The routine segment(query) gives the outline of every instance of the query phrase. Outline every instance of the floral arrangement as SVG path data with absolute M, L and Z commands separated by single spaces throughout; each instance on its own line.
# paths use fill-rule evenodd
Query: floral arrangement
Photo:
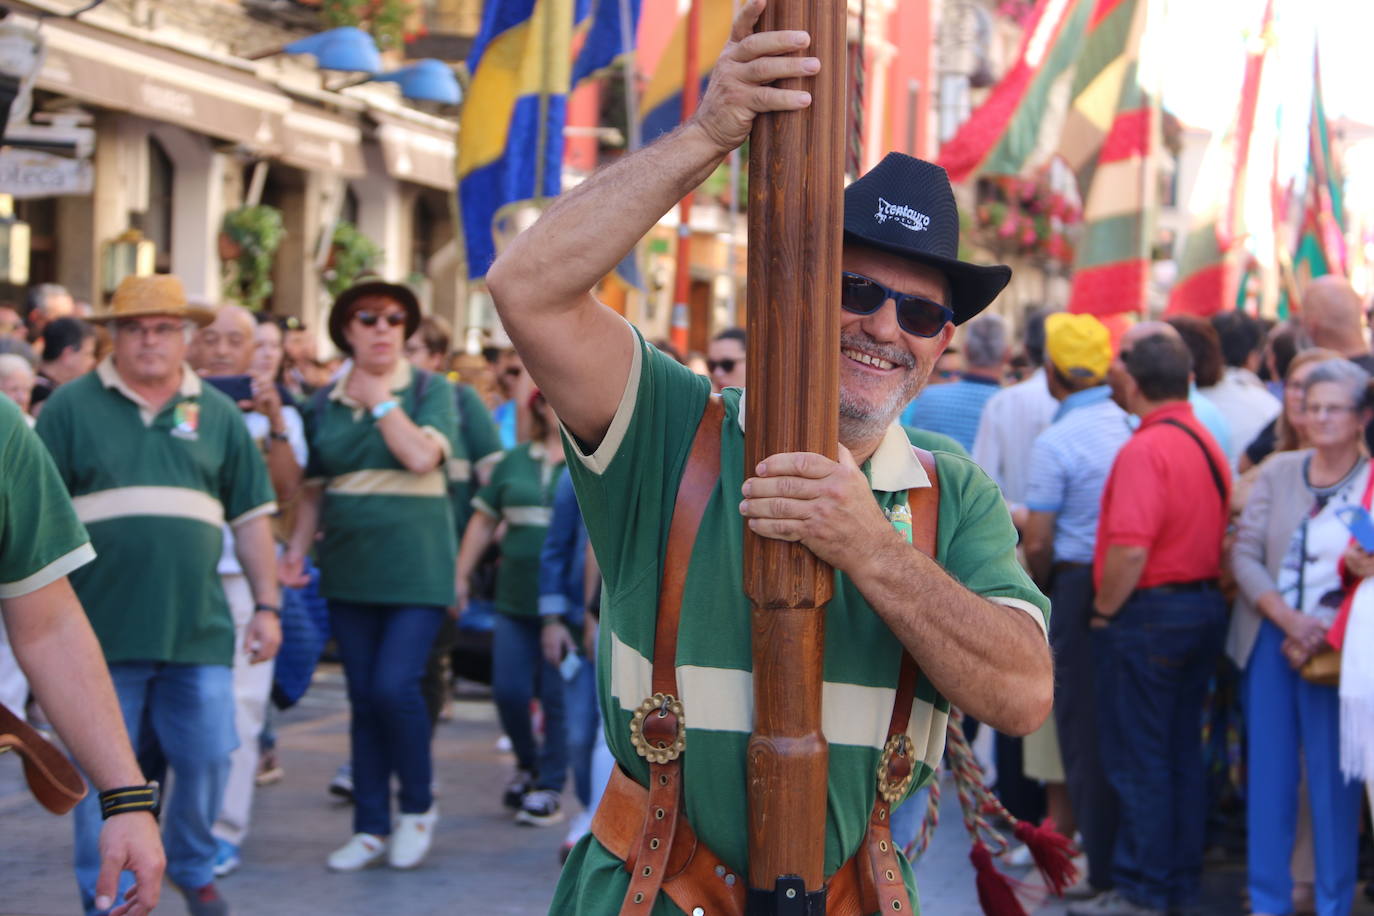
M 1082 218 L 1076 204 L 1050 187 L 1044 176 L 1033 178 L 1001 176 L 981 180 L 979 187 L 979 202 L 976 209 L 976 232 L 985 246 L 1001 253 L 1013 253 L 1067 266 L 1072 263 L 1074 253 L 1067 229 Z

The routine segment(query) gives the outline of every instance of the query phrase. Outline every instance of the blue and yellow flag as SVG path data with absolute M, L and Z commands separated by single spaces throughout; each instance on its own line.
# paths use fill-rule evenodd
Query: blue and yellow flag
M 641 130 L 643 141 L 647 144 L 662 134 L 674 129 L 682 121 L 682 93 L 685 65 L 688 16 L 683 14 L 670 41 L 653 71 L 641 101 Z M 733 15 L 731 0 L 696 0 L 700 5 L 698 29 L 698 71 L 701 81 L 697 96 L 704 92 L 711 71 L 730 34 Z
M 460 204 L 470 280 L 483 277 L 495 257 L 494 228 L 513 205 L 555 197 L 561 189 L 563 138 L 571 76 L 573 34 L 578 22 L 587 18 L 588 0 L 488 0 L 484 7 L 483 22 L 467 64 L 471 77 L 461 115 L 457 166 Z
M 580 27 L 585 27 L 586 38 L 573 65 L 571 80 L 574 86 L 586 80 L 598 77 L 619 64 L 622 58 L 633 49 L 640 19 L 641 0 L 589 0 L 589 20 L 579 19 Z

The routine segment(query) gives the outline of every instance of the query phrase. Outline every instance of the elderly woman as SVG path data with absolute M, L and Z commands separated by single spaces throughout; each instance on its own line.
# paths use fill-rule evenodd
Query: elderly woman
M 1239 471 L 1242 475 L 1261 463 L 1271 454 L 1306 447 L 1301 421 L 1303 390 L 1308 373 L 1318 363 L 1343 357 L 1332 349 L 1312 348 L 1303 351 L 1290 359 L 1280 395 L 1282 403 L 1281 413 L 1251 441 L 1243 453 L 1239 463 Z
M 555 415 L 537 390 L 528 398 L 530 425 L 535 438 L 507 452 L 493 470 L 489 481 L 471 500 L 474 510 L 463 538 L 456 576 L 460 607 L 465 602 L 473 569 L 504 523 L 502 557 L 496 578 L 496 619 L 493 636 L 493 693 L 499 717 L 517 759 L 517 770 L 504 793 L 503 803 L 515 812 L 516 822 L 539 827 L 562 820 L 561 794 L 568 765 L 564 719 L 563 680 L 557 667 L 545 660 L 543 624 L 557 624 L 558 617 L 541 618 L 539 604 L 540 557 L 552 515 L 555 490 L 564 459 L 563 444 Z M 530 713 L 531 699 L 537 695 L 544 713 L 543 742 L 536 744 Z M 564 644 L 548 650 L 559 657 L 576 648 L 566 630 L 559 627 Z
M 417 866 L 428 851 L 437 817 L 432 796 L 431 728 L 420 684 L 435 636 L 454 597 L 455 536 L 443 467 L 457 432 L 453 390 L 444 377 L 415 370 L 404 357 L 403 344 L 421 320 L 418 302 L 406 286 L 367 281 L 341 293 L 328 319 L 331 338 L 352 363 L 336 382 L 315 392 L 305 410 L 310 456 L 293 536 L 282 562 L 294 585 L 304 584 L 302 567 L 318 526 L 323 535 L 316 558 L 321 571 L 320 591 L 329 604 L 331 626 L 344 667 L 352 715 L 350 729 L 355 835 L 327 859 L 331 870 L 352 872 L 386 857 L 394 868 Z M 393 833 L 389 794 L 393 774 L 399 780 L 399 816 Z
M 1321 647 L 1345 595 L 1340 564 L 1351 536 L 1335 512 L 1366 501 L 1371 467 L 1363 446 L 1363 431 L 1371 416 L 1367 398 L 1369 374 L 1346 360 L 1334 359 L 1312 365 L 1301 388 L 1303 428 L 1309 448 L 1273 455 L 1260 469 L 1242 518 L 1232 558 L 1242 598 L 1236 614 L 1249 615 L 1248 625 L 1236 624 L 1245 637 L 1232 641 L 1244 670 L 1248 740 L 1249 889 L 1253 913 L 1277 916 L 1291 911 L 1292 878 L 1288 863 L 1294 841 L 1301 758 L 1305 768 L 1315 839 L 1317 913 L 1334 916 L 1350 912 L 1356 877 L 1356 843 L 1359 813 L 1359 785 L 1345 782 L 1339 770 L 1339 701 L 1336 689 L 1304 681 L 1299 670 Z

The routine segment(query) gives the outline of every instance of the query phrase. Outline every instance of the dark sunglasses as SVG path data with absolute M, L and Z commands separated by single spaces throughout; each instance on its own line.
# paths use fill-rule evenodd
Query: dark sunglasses
M 887 287 L 868 277 L 846 271 L 842 273 L 841 294 L 841 305 L 844 310 L 858 315 L 868 315 L 877 312 L 889 298 L 895 302 L 898 325 L 904 332 L 924 338 L 934 337 L 955 317 L 951 309 L 925 297 L 903 293 Z
M 366 327 L 373 327 L 383 320 L 392 327 L 398 327 L 406 322 L 406 314 L 399 312 L 391 312 L 383 316 L 367 310 L 360 310 L 354 316 L 356 320 Z
M 727 374 L 733 372 L 737 365 L 743 363 L 744 359 L 728 358 L 718 360 L 707 359 L 706 362 L 708 372 L 713 373 L 719 370 Z

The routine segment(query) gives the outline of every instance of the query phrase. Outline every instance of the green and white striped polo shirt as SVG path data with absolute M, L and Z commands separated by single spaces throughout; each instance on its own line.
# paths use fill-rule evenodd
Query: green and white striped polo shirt
M 542 443 L 522 443 L 506 454 L 497 465 L 488 484 L 480 489 L 472 501 L 473 509 L 507 523 L 506 533 L 501 543 L 501 560 L 497 575 L 495 605 L 497 610 L 510 616 L 538 617 L 540 555 L 552 516 L 553 497 L 562 461 L 552 463 Z
M 316 555 L 321 572 L 321 593 L 329 599 L 368 604 L 447 606 L 453 604 L 457 544 L 443 463 L 420 475 L 410 471 L 392 454 L 370 412 L 345 394 L 348 376 L 340 378 L 320 407 L 319 398 L 307 405 L 306 425 L 310 450 L 306 480 L 324 487 L 321 521 L 323 536 Z M 388 386 L 410 419 L 441 446 L 445 460 L 451 455 L 456 434 L 455 398 L 449 381 L 432 373 L 417 404 L 414 369 L 403 359 L 397 366 Z
M 454 513 L 455 529 L 460 540 L 470 518 L 472 510 L 471 502 L 479 472 L 495 466 L 501 460 L 503 448 L 499 433 L 488 409 L 472 386 L 460 383 L 454 386 L 456 394 L 458 433 L 455 439 L 453 452 L 447 463 L 449 493 Z
M 222 547 L 222 524 L 237 526 L 275 511 L 274 495 L 262 455 L 250 436 L 237 405 L 202 381 L 185 365 L 179 391 L 156 412 L 121 379 L 109 357 L 93 371 L 59 388 L 47 401 L 37 427 L 72 498 L 78 516 L 88 529 L 99 558 L 70 576 L 109 662 L 145 661 L 229 665 L 233 657 L 234 629 L 216 570 Z
M 16 598 L 35 592 L 96 558 L 89 537 L 76 516 L 66 490 L 45 447 L 29 427 L 15 402 L 0 396 L 0 600 Z
M 647 763 L 632 749 L 628 728 L 633 710 L 651 693 L 651 658 L 663 556 L 678 486 L 710 385 L 640 339 L 625 395 L 600 447 L 584 456 L 569 442 L 570 466 L 589 534 L 605 579 L 597 679 L 608 744 L 620 765 L 642 783 L 647 781 Z M 706 508 L 689 567 L 676 662 L 687 733 L 683 767 L 686 814 L 701 839 L 737 874 L 747 874 L 746 746 L 753 723 L 751 608 L 742 588 L 743 521 L 738 511 L 744 464 L 743 402 L 739 390 L 727 389 L 721 451 L 722 474 Z M 859 849 L 876 792 L 875 775 L 895 696 L 902 647 L 848 578 L 837 572 L 834 597 L 827 607 L 822 726 L 829 744 L 829 791 L 825 871 L 832 873 Z M 1028 612 L 1044 628 L 1049 606 L 1015 560 L 1016 534 L 996 486 L 973 462 L 942 452 L 936 456 L 942 486 L 937 559 L 973 592 Z M 610 912 L 619 904 L 629 880 L 621 864 L 590 837 L 577 847 L 565 868 L 551 913 Z M 901 428 L 894 425 L 864 469 L 872 482 L 874 498 L 885 511 L 905 506 L 907 489 L 930 485 Z M 949 704 L 921 677 L 908 729 L 920 763 L 913 789 L 927 782 L 943 750 Z M 675 914 L 679 910 L 661 897 L 654 914 Z M 915 884 L 908 868 L 906 878 L 915 905 Z

